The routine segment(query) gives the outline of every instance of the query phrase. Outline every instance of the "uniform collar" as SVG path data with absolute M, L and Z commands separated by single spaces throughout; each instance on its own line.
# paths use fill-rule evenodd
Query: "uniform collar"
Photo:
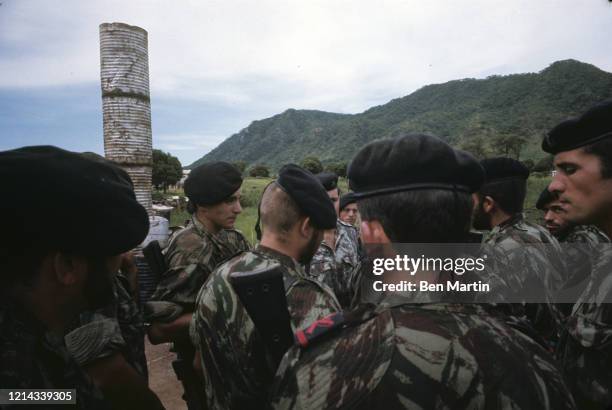
M 291 257 L 276 250 L 259 244 L 253 251 L 257 253 L 270 258 L 278 260 L 283 265 L 297 270 L 301 269 L 299 263 Z
M 505 221 L 500 224 L 496 226 L 492 229 L 487 237 L 488 238 L 490 238 L 496 234 L 503 231 L 509 227 L 514 226 L 516 226 L 518 223 L 523 222 L 524 218 L 522 213 L 518 213 L 513 215 Z

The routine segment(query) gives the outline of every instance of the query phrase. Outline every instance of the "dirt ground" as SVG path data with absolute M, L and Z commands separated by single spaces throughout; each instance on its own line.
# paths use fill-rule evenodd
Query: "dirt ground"
M 181 397 L 183 392 L 182 386 L 176 377 L 171 364 L 175 356 L 174 353 L 169 352 L 170 344 L 151 345 L 145 337 L 145 349 L 149 373 L 149 386 L 158 396 L 167 410 L 186 410 L 187 408 L 185 403 Z

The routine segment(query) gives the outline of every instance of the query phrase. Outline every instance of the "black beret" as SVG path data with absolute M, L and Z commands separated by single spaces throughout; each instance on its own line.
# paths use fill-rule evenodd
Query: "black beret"
M 551 203 L 553 201 L 557 199 L 557 195 L 556 195 L 548 190 L 547 186 L 541 193 L 538 198 L 536 204 L 536 208 L 540 210 L 544 210 L 544 207 Z
M 339 203 L 339 210 L 340 210 L 344 209 L 347 205 L 357 202 L 352 192 L 350 192 L 346 194 L 341 196 Z
M 482 184 L 484 177 L 483 169 L 475 158 L 463 151 L 455 149 L 437 137 L 419 134 L 409 134 L 390 139 L 385 139 L 372 142 L 361 149 L 350 163 L 348 170 L 349 184 L 355 200 L 367 197 L 411 190 L 426 189 L 435 189 L 458 190 L 471 193 L 476 191 Z
M 501 157 L 491 158 L 485 159 L 480 162 L 485 171 L 485 183 L 504 180 L 517 179 L 526 180 L 529 176 L 529 171 L 527 167 L 520 162 L 511 158 Z
M 149 231 L 149 220 L 146 210 L 137 202 L 128 173 L 104 159 L 91 160 L 80 154 L 49 146 L 33 146 L 8 151 L 0 152 L 0 173 L 2 177 L 3 199 L 0 203 L 0 214 L 2 218 L 2 245 L 12 249 L 27 247 L 72 252 L 83 255 L 111 256 L 130 250 L 142 242 Z
M 226 162 L 214 162 L 201 165 L 193 169 L 185 181 L 184 186 L 184 190 L 187 197 L 196 204 L 201 205 L 211 205 L 219 203 L 229 197 L 241 187 L 242 183 L 242 176 L 239 170 L 234 166 Z
M 315 175 L 316 177 L 321 183 L 326 190 L 327 191 L 329 191 L 337 188 L 338 177 L 339 176 L 334 173 L 330 172 L 322 172 Z
M 314 226 L 320 229 L 331 229 L 336 227 L 337 216 L 332 202 L 325 189 L 316 177 L 310 172 L 294 164 L 289 164 L 282 167 L 279 172 L 276 182 L 296 203 L 303 213 L 309 216 Z
M 547 134 L 542 143 L 542 149 L 546 152 L 553 154 L 565 151 L 568 151 L 591 144 L 604 139 L 612 137 L 612 100 L 608 100 L 591 108 L 581 116 L 562 122 L 555 127 Z

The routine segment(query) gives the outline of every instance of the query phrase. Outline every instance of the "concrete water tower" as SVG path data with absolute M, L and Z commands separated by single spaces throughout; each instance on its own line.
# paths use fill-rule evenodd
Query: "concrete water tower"
M 128 173 L 134 182 L 137 199 L 152 216 L 151 180 L 152 176 L 152 142 L 148 53 L 148 34 L 144 29 L 122 23 L 104 23 L 99 26 L 100 32 L 101 82 L 103 106 L 103 121 L 105 157 L 121 165 Z

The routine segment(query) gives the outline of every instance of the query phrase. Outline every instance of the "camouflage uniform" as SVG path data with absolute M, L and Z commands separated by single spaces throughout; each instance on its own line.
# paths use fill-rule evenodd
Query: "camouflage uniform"
M 574 409 L 574 404 L 560 373 L 549 354 L 529 338 L 487 314 L 478 305 L 426 304 L 404 304 L 389 308 L 364 305 L 360 309 L 344 314 L 345 329 L 317 332 L 317 326 L 311 326 L 305 331 L 302 346 L 294 346 L 288 351 L 279 367 L 271 393 L 273 408 L 280 409 L 432 409 Z M 327 328 L 332 321 L 328 319 Z
M 590 278 L 593 265 L 601 249 L 601 244 L 610 243 L 610 239 L 600 230 L 592 225 L 580 225 L 572 227 L 570 230 L 557 237 L 560 243 L 577 244 L 574 246 L 565 246 L 565 260 L 569 276 L 564 286 L 565 288 L 580 287 L 577 291 L 578 294 L 582 293 Z
M 327 244 L 323 241 L 314 256 L 310 264 L 308 271 L 308 275 L 312 278 L 326 285 L 332 289 L 341 304 L 341 306 L 345 308 L 349 306 L 352 298 L 351 285 L 351 274 L 358 264 L 360 259 L 360 248 L 359 235 L 357 231 L 353 226 L 338 219 L 337 221 L 335 251 Z
M 127 361 L 138 373 L 147 379 L 147 365 L 144 347 L 144 325 L 142 315 L 140 310 L 127 289 L 127 278 L 120 273 L 114 278 L 114 299 L 109 305 L 101 309 L 81 313 L 80 317 L 75 329 L 68 333 L 65 338 L 66 345 L 71 354 L 80 365 L 84 366 L 97 359 L 107 357 L 117 352 L 121 352 Z
M 566 331 L 561 340 L 558 353 L 571 389 L 580 408 L 609 409 L 612 403 L 612 304 L 608 302 L 612 299 L 612 249 L 607 246 L 594 266 L 591 280 L 576 304 L 566 324 Z
M 507 221 L 495 227 L 483 239 L 483 249 L 488 258 L 487 280 L 491 285 L 491 295 L 514 294 L 515 299 L 520 299 L 521 294 L 536 288 L 548 302 L 523 304 L 501 305 L 499 306 L 516 317 L 526 316 L 537 331 L 547 342 L 552 343 L 557 339 L 563 316 L 561 312 L 553 303 L 553 292 L 560 289 L 567 279 L 563 253 L 558 242 L 545 228 L 526 222 L 521 214 L 516 214 Z
M 180 305 L 188 311 L 193 311 L 197 293 L 212 271 L 222 262 L 241 252 L 248 250 L 250 246 L 242 234 L 238 230 L 225 229 L 214 235 L 210 234 L 196 217 L 192 216 L 192 223 L 175 235 L 165 251 L 165 258 L 169 269 L 163 275 L 151 300 L 172 302 Z
M 293 259 L 274 250 L 260 245 L 252 251 L 243 253 L 217 268 L 199 293 L 190 331 L 193 343 L 201 352 L 205 383 L 204 390 L 207 394 L 208 409 L 253 408 L 261 408 L 265 405 L 267 384 L 272 380 L 275 369 L 271 366 L 261 339 L 245 309 L 238 299 L 229 281 L 229 275 L 233 272 L 247 272 L 271 267 L 280 264 L 284 270 L 284 282 L 289 312 L 294 329 L 339 310 L 339 304 L 330 289 L 308 278 L 300 265 Z
M 42 323 L 28 313 L 19 309 L 14 302 L 3 300 L 6 304 L 0 307 L 0 387 L 6 389 L 76 389 L 76 405 L 57 406 L 58 408 L 83 409 L 105 409 L 110 408 L 100 392 L 93 384 L 66 350 L 61 336 L 55 335 L 45 329 Z M 0 409 L 10 409 L 44 408 L 43 405 L 21 405 L 12 406 L 0 405 Z

